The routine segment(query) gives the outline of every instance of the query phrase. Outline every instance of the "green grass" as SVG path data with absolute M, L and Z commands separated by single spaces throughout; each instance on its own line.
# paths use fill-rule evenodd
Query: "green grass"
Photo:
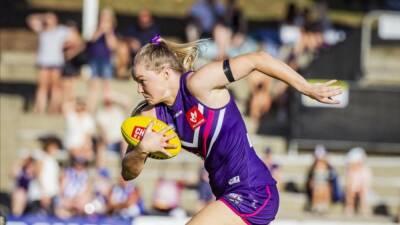
M 186 15 L 191 6 L 197 0 L 100 0 L 100 7 L 110 6 L 115 9 L 117 13 L 124 14 L 136 14 L 141 9 L 145 8 L 160 16 L 177 17 L 182 17 Z M 301 8 L 313 5 L 313 0 L 299 0 L 295 1 L 291 0 L 240 0 L 240 3 L 244 10 L 246 16 L 252 20 L 279 20 L 285 17 L 285 7 L 288 2 L 296 2 Z M 27 0 L 31 7 L 55 9 L 61 9 L 74 11 L 81 10 L 83 0 Z M 335 22 L 356 26 L 360 25 L 362 14 L 347 11 L 331 10 L 329 13 L 330 18 Z

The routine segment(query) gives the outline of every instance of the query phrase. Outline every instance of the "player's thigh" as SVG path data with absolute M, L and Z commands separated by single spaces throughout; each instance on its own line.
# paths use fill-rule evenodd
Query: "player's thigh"
M 214 201 L 206 206 L 195 215 L 186 225 L 246 225 L 246 223 L 228 207 L 223 203 L 220 201 Z

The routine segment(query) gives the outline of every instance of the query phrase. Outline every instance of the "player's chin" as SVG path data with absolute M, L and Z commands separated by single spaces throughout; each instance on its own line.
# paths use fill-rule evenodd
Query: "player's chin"
M 148 104 L 153 106 L 159 103 L 160 102 L 156 100 L 156 99 L 148 97 L 145 97 L 145 99 Z

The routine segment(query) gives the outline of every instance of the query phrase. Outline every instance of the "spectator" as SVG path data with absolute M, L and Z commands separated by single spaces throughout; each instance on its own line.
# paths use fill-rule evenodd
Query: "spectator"
M 72 160 L 72 167 L 66 168 L 63 172 L 61 179 L 61 185 L 60 194 L 56 201 L 55 208 L 55 212 L 58 217 L 63 218 L 68 218 L 85 214 L 85 206 L 89 203 L 92 198 L 92 188 L 89 181 L 89 173 L 87 168 L 88 162 L 85 158 L 81 158 L 74 157 Z
M 330 206 L 335 187 L 335 182 L 337 182 L 337 176 L 336 172 L 332 166 L 328 161 L 327 156 L 327 151 L 323 145 L 317 145 L 314 152 L 314 162 L 309 170 L 307 178 L 306 186 L 309 201 L 308 203 L 312 212 L 319 213 L 327 213 Z
M 224 15 L 224 25 L 229 28 L 230 32 L 230 39 L 225 41 L 229 44 L 227 44 L 227 53 L 229 57 L 234 57 L 238 55 L 247 53 L 255 51 L 259 48 L 256 42 L 252 39 L 247 36 L 247 21 L 243 11 L 239 4 L 237 0 L 229 0 L 227 4 L 227 8 Z
M 250 88 L 249 113 L 250 117 L 255 121 L 259 121 L 261 117 L 264 113 L 268 112 L 272 104 L 273 99 L 271 97 L 269 91 L 270 93 L 270 84 L 272 80 L 271 78 L 267 78 L 262 74 L 258 73 L 249 78 L 249 84 Z
M 80 34 L 79 29 L 77 25 L 74 21 L 71 21 L 67 23 L 70 31 L 68 38 L 64 46 L 64 55 L 66 62 L 63 71 L 63 103 L 65 103 L 74 99 L 75 99 L 75 91 L 74 91 L 76 79 L 80 74 L 80 69 L 82 65 L 86 63 L 87 58 L 85 50 L 85 43 L 82 38 Z
M 287 89 L 287 85 L 283 82 L 269 78 L 266 79 L 264 74 L 254 72 L 252 76 L 249 77 L 248 81 L 250 88 L 250 93 L 248 105 L 248 113 L 253 120 L 258 122 L 262 116 L 270 111 L 273 107 L 277 108 L 279 119 L 278 117 L 278 121 L 285 121 L 287 112 L 285 105 L 287 100 L 285 94 Z
M 122 154 L 121 151 L 124 144 L 121 133 L 120 127 L 126 116 L 124 110 L 116 103 L 121 103 L 124 108 L 128 108 L 127 107 L 126 103 L 119 100 L 110 96 L 104 98 L 103 103 L 103 107 L 98 110 L 96 115 L 96 119 L 99 129 L 101 142 L 105 145 L 107 149 L 120 155 Z
M 290 3 L 287 5 L 286 12 L 286 16 L 283 22 L 280 27 L 280 37 L 282 44 L 287 45 L 292 45 L 296 44 L 299 40 L 301 35 L 301 26 L 300 28 L 301 20 L 299 15 L 299 11 L 296 4 L 294 3 Z
M 272 177 L 277 181 L 277 185 L 279 189 L 281 188 L 282 184 L 282 175 L 281 166 L 275 161 L 273 157 L 273 153 L 270 147 L 267 147 L 264 152 L 265 153 L 264 156 L 263 160 L 265 164 L 268 168 L 271 173 Z
M 53 13 L 49 13 L 39 14 L 32 14 L 27 19 L 28 26 L 35 32 L 39 34 L 39 45 L 37 59 L 37 64 L 39 68 L 38 88 L 37 86 L 35 105 L 34 111 L 38 113 L 44 113 L 47 109 L 48 96 L 50 96 L 49 112 L 55 113 L 59 113 L 61 109 L 62 94 L 61 83 L 61 71 L 64 63 L 63 47 L 70 31 L 64 26 L 59 25 L 57 16 Z
M 146 44 L 156 35 L 160 33 L 158 25 L 156 24 L 152 15 L 150 11 L 145 9 L 143 9 L 138 12 L 137 19 L 137 23 L 135 27 L 131 27 L 126 31 L 126 35 L 131 54 L 132 59 L 136 53 L 142 46 Z
M 132 182 L 125 181 L 122 177 L 119 177 L 118 183 L 113 186 L 109 195 L 108 196 L 108 201 L 107 209 L 109 214 L 118 216 L 125 219 L 130 219 L 137 216 L 144 214 L 144 208 L 143 204 L 138 187 Z
M 15 187 L 12 192 L 11 199 L 11 213 L 15 216 L 20 216 L 24 213 L 28 203 L 28 193 L 31 181 L 36 178 L 37 170 L 37 165 L 35 159 L 30 155 L 25 156 L 16 163 L 15 164 L 11 174 L 15 181 Z
M 55 197 L 59 194 L 60 169 L 58 163 L 56 159 L 56 155 L 61 147 L 59 138 L 53 137 L 46 137 L 41 140 L 43 145 L 42 152 L 38 152 L 38 155 L 36 156 L 38 164 L 38 179 L 40 202 L 40 206 L 48 215 L 53 213 L 52 209 Z
M 136 25 L 130 27 L 122 33 L 124 41 L 119 43 L 117 54 L 117 64 L 116 66 L 117 74 L 121 74 L 125 73 L 132 62 L 133 58 L 141 47 L 147 43 L 156 35 L 160 33 L 159 27 L 155 22 L 150 10 L 143 9 L 138 12 Z
M 355 212 L 359 212 L 363 214 L 367 213 L 368 203 L 367 198 L 370 191 L 372 176 L 370 169 L 366 164 L 366 157 L 365 150 L 359 147 L 355 147 L 350 150 L 347 155 L 346 181 L 346 194 L 345 192 L 346 199 L 345 210 L 347 215 L 351 215 Z
M 93 147 L 92 140 L 95 134 L 95 122 L 92 116 L 88 111 L 85 102 L 80 99 L 76 100 L 65 104 L 63 108 L 64 115 L 66 122 L 66 126 L 65 145 L 71 156 L 76 157 L 82 157 L 88 160 L 93 159 Z
M 313 22 L 311 18 L 311 16 L 312 12 L 310 8 L 305 8 L 302 13 L 301 16 L 302 20 L 301 25 L 301 37 L 300 42 L 296 45 L 294 50 L 294 54 L 299 55 L 306 51 L 314 52 L 319 48 L 321 47 L 323 43 L 322 29 L 323 28 Z
M 179 207 L 181 195 L 184 185 L 183 183 L 175 180 L 169 180 L 162 178 L 164 177 L 159 177 L 156 184 L 155 193 L 154 193 L 152 206 L 156 213 L 169 215 L 173 216 L 177 216 L 179 217 L 187 214 Z
M 114 30 L 116 26 L 116 19 L 113 10 L 109 8 L 106 8 L 101 11 L 100 16 L 99 23 L 98 27 L 89 43 L 88 48 L 89 63 L 91 70 L 92 75 L 91 79 L 89 83 L 88 102 L 87 103 L 90 111 L 93 111 L 97 105 L 97 98 L 98 94 L 97 91 L 99 83 L 99 78 L 102 82 L 103 86 L 103 95 L 106 96 L 110 93 L 110 86 L 109 81 L 113 75 L 112 52 L 117 46 L 117 39 L 115 35 Z
M 94 194 L 93 198 L 90 203 L 86 206 L 88 210 L 87 211 L 88 214 L 92 214 L 105 215 L 107 212 L 107 206 L 108 196 L 111 190 L 112 184 L 110 173 L 108 169 L 104 167 L 97 169 L 92 181 L 93 185 Z
M 239 4 L 239 0 L 229 0 L 225 11 L 224 18 L 226 24 L 230 29 L 232 31 L 233 35 L 240 33 L 241 34 L 246 34 L 247 32 L 247 21 L 243 11 Z
M 199 193 L 199 198 L 197 210 L 199 211 L 200 210 L 206 205 L 210 202 L 215 199 L 214 195 L 213 194 L 209 183 L 208 172 L 203 168 L 201 168 L 199 174 L 199 181 L 197 185 L 198 195 Z
M 189 12 L 190 21 L 186 28 L 187 38 L 190 42 L 198 39 L 201 37 L 210 37 L 215 25 L 218 21 L 218 20 L 222 19 L 224 12 L 224 6 L 217 0 L 198 0 L 191 8 Z

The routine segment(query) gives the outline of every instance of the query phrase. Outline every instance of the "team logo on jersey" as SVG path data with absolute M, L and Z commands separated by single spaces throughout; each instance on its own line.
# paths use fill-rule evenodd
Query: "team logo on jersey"
M 193 130 L 204 123 L 205 123 L 205 119 L 203 115 L 198 109 L 196 106 L 195 106 L 190 109 L 190 110 L 186 112 L 186 118 L 189 123 L 190 126 Z
M 239 205 L 243 200 L 243 199 L 242 195 L 235 193 L 230 193 L 227 195 L 227 199 L 231 202 L 236 205 Z
M 228 182 L 229 185 L 232 185 L 240 182 L 240 176 L 234 176 L 236 177 L 232 177 Z
M 139 126 L 135 126 L 131 134 L 131 136 L 134 140 L 135 139 L 139 141 L 143 138 L 145 131 L 146 128 L 144 127 Z

